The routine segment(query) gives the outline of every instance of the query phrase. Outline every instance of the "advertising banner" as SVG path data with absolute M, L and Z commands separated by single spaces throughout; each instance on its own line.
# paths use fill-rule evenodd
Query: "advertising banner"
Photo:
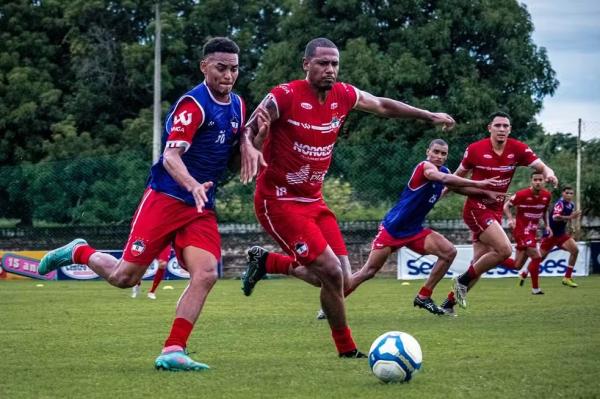
M 397 278 L 402 280 L 421 279 L 426 279 L 429 275 L 437 258 L 434 256 L 422 256 L 406 248 L 402 248 L 398 253 L 398 263 Z M 564 276 L 568 263 L 569 253 L 563 250 L 557 249 L 549 253 L 545 260 L 541 264 L 540 276 Z M 473 257 L 473 250 L 472 245 L 456 245 L 457 255 L 445 277 L 452 277 L 461 274 L 466 271 Z M 588 243 L 578 242 L 579 254 L 573 273 L 574 276 L 586 276 L 589 274 L 590 254 Z M 482 277 L 488 278 L 517 277 L 517 271 L 506 269 L 501 267 L 497 267 L 485 273 Z M 513 250 L 513 260 L 514 258 L 514 248 Z
M 56 271 L 51 272 L 44 276 L 40 275 L 37 270 L 39 263 L 39 259 L 34 258 L 22 255 L 18 253 L 6 253 L 2 256 L 1 263 L 2 267 L 6 272 L 41 280 L 52 280 L 56 279 Z

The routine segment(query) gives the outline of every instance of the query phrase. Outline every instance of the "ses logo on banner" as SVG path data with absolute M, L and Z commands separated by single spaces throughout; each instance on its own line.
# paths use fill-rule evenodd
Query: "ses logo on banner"
M 167 270 L 170 274 L 176 276 L 174 277 L 185 279 L 189 279 L 190 276 L 188 272 L 180 266 L 178 262 L 176 257 L 172 257 L 169 261 L 167 265 Z
M 437 258 L 433 256 L 422 256 L 406 248 L 402 248 L 398 253 L 398 265 L 397 278 L 402 280 L 419 279 L 427 278 L 431 272 Z M 569 256 L 568 252 L 561 250 L 553 250 L 546 258 L 541 265 L 541 276 L 563 276 L 566 270 Z M 473 255 L 473 249 L 471 245 L 457 245 L 457 255 L 445 277 L 452 277 L 460 274 L 467 270 Z M 579 254 L 574 270 L 573 274 L 577 276 L 587 276 L 589 273 L 589 248 L 588 243 L 578 242 Z M 517 276 L 517 271 L 506 269 L 502 267 L 496 267 L 483 275 L 483 277 L 491 278 L 512 277 Z

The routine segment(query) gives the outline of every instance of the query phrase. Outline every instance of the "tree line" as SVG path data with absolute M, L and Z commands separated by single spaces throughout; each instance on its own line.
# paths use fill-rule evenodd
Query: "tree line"
M 452 2 L 415 0 L 373 1 L 346 0 L 220 1 L 177 0 L 161 3 L 163 116 L 176 98 L 202 80 L 199 65 L 202 44 L 212 36 L 230 36 L 240 45 L 240 74 L 236 88 L 251 110 L 275 84 L 302 77 L 301 58 L 306 41 L 323 35 L 337 43 L 341 53 L 340 79 L 375 94 L 395 98 L 425 109 L 444 111 L 454 116 L 459 125 L 448 134 L 421 122 L 383 119 L 356 112 L 351 114 L 342 130 L 325 193 L 348 217 L 359 219 L 376 218 L 402 188 L 416 163 L 423 158 L 426 144 L 440 135 L 450 143 L 449 166 L 455 169 L 467 144 L 486 135 L 486 116 L 497 109 L 507 111 L 513 118 L 513 137 L 529 142 L 558 173 L 574 183 L 574 148 L 572 135 L 547 136 L 535 119 L 546 97 L 553 94 L 559 84 L 544 49 L 532 41 L 533 24 L 526 7 L 515 0 L 457 0 Z M 139 0 L 13 0 L 0 5 L 0 218 L 15 219 L 22 225 L 31 225 L 34 219 L 58 223 L 127 223 L 143 190 L 151 159 L 154 25 L 154 2 Z M 243 187 L 232 178 L 222 189 L 219 211 L 225 220 L 253 222 L 251 187 Z M 593 198 L 600 188 L 589 174 L 584 174 L 584 198 Z M 449 200 L 446 214 L 454 212 L 459 200 Z M 596 142 L 586 143 L 586 153 L 598 147 Z M 587 202 L 589 212 L 597 212 L 592 200 Z M 594 167 L 592 157 L 585 167 Z

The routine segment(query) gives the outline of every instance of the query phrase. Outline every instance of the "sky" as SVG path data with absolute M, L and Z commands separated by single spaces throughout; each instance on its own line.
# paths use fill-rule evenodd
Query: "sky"
M 534 26 L 533 41 L 539 47 L 545 47 L 552 67 L 560 84 L 553 97 L 545 97 L 543 110 L 536 116 L 548 133 L 562 132 L 577 133 L 577 119 L 582 118 L 582 139 L 600 138 L 600 0 L 519 0 L 528 7 Z

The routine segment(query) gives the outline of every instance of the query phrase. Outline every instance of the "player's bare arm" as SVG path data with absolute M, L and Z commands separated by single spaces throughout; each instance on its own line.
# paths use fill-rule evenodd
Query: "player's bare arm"
M 163 165 L 167 171 L 179 185 L 183 187 L 193 195 L 198 212 L 202 212 L 205 204 L 208 200 L 205 192 L 212 187 L 213 182 L 206 182 L 200 183 L 190 175 L 181 157 L 184 152 L 184 147 L 166 147 L 163 156 Z
M 508 226 L 512 229 L 514 229 L 515 225 L 515 221 L 513 217 L 511 209 L 513 206 L 513 202 L 515 198 L 514 194 L 508 201 L 506 201 L 503 207 L 503 211 L 506 217 L 508 222 Z
M 538 159 L 532 163 L 530 167 L 543 175 L 546 182 L 550 183 L 555 189 L 558 185 L 558 180 L 553 170 L 549 167 L 542 161 Z
M 552 237 L 553 235 L 552 229 L 551 229 L 549 221 L 550 215 L 550 211 L 547 206 L 544 212 L 544 218 L 543 216 L 544 224 L 544 228 L 545 232 L 548 237 Z
M 425 162 L 424 169 L 424 175 L 429 180 L 441 182 L 450 189 L 458 187 L 471 187 L 482 188 L 498 186 L 502 184 L 501 181 L 496 178 L 492 178 L 483 180 L 473 180 L 464 178 L 460 176 L 440 172 L 436 166 L 429 162 Z
M 358 100 L 355 108 L 359 110 L 391 118 L 411 118 L 418 119 L 430 122 L 436 125 L 442 125 L 444 129 L 452 129 L 455 124 L 454 119 L 449 115 L 445 113 L 436 113 L 421 109 L 396 100 L 384 97 L 377 97 L 365 91 L 358 90 Z
M 267 166 L 261 151 L 262 145 L 269 131 L 271 122 L 278 118 L 277 108 L 270 96 L 267 96 L 259 106 L 255 110 L 249 119 L 244 129 L 240 145 L 241 159 L 241 166 L 240 179 L 243 184 L 251 182 L 258 172 L 259 168 Z

